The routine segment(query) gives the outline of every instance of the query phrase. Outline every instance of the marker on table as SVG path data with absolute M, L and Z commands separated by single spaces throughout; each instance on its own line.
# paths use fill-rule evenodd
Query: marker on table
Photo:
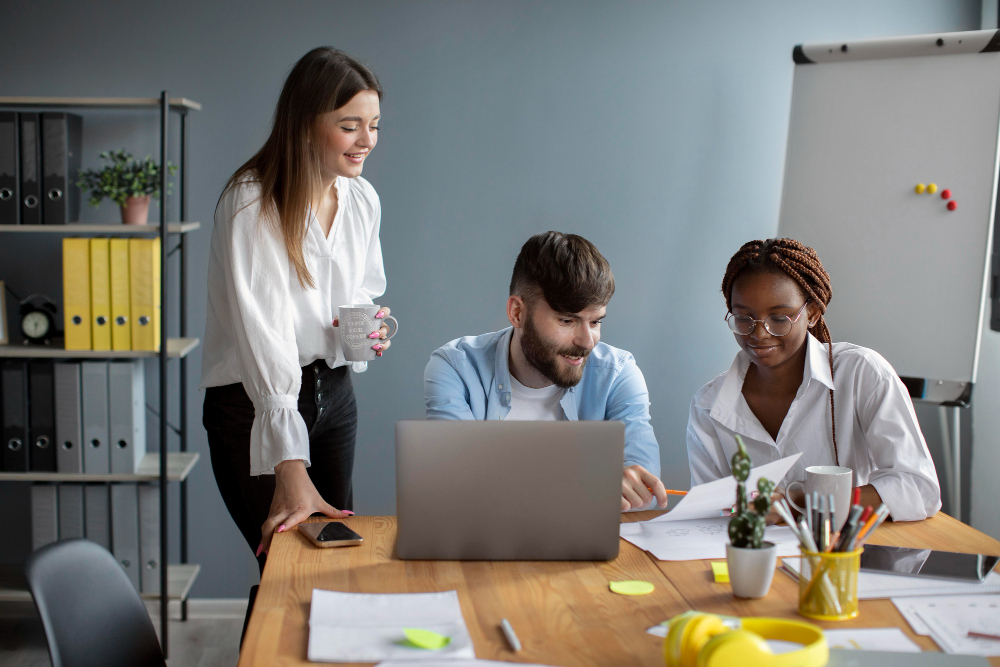
M 508 620 L 503 618 L 500 624 L 504 635 L 511 648 L 515 652 L 520 651 L 522 647 L 521 644 Z

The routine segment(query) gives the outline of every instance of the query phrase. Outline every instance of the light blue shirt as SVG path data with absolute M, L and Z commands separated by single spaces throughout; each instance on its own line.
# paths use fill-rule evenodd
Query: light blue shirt
M 511 411 L 511 378 L 508 366 L 508 356 L 513 327 L 496 332 L 456 339 L 433 352 L 424 374 L 426 413 L 427 419 L 478 420 L 504 419 Z M 648 392 L 644 378 L 631 353 L 599 342 L 587 359 L 581 382 L 565 391 L 560 403 L 567 420 L 620 421 L 625 424 L 624 466 L 639 464 L 659 478 L 660 472 L 659 448 L 650 421 Z

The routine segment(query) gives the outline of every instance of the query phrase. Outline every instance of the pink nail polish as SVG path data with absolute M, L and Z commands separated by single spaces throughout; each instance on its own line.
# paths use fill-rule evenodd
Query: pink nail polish
M 346 510 L 342 510 L 341 513 L 347 515 L 351 515 L 352 517 L 355 513 L 352 511 Z
M 380 344 L 376 344 L 372 346 L 372 349 L 379 351 L 383 348 L 382 347 Z
M 287 529 L 285 524 L 282 524 L 277 530 L 278 533 L 280 533 Z
M 375 316 L 375 318 L 382 318 L 385 316 L 383 311 L 380 310 Z
M 372 339 L 375 338 L 379 338 L 380 336 L 379 332 L 374 332 L 370 334 L 369 333 L 368 338 Z
M 383 353 L 380 351 L 379 351 L 375 353 L 377 357 L 381 357 Z
M 259 557 L 261 554 L 263 550 L 263 543 L 261 543 L 258 547 L 255 554 L 255 557 Z

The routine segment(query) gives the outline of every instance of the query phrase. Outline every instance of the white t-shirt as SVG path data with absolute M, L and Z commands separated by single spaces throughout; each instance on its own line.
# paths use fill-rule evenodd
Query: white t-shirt
M 564 420 L 565 416 L 560 402 L 565 390 L 554 384 L 540 389 L 530 388 L 523 385 L 511 375 L 511 409 L 506 418 L 507 421 L 555 421 Z
M 321 358 L 332 368 L 345 365 L 338 329 L 331 325 L 340 305 L 372 303 L 386 288 L 379 236 L 381 210 L 378 195 L 364 178 L 337 178 L 335 185 L 338 195 L 338 207 L 329 236 L 325 236 L 315 214 L 310 215 L 302 253 L 317 287 L 303 289 L 288 258 L 284 241 L 262 217 L 257 183 L 245 182 L 227 191 L 218 203 L 211 243 L 208 273 L 208 310 L 202 368 L 201 389 L 241 382 L 256 409 L 250 440 L 250 474 L 272 473 L 274 466 L 285 460 L 302 459 L 309 465 L 308 431 L 297 408 L 303 367 Z

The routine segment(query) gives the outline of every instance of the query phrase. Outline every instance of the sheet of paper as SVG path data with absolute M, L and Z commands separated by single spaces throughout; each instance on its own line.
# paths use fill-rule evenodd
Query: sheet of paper
M 910 597 L 937 595 L 976 595 L 1000 593 L 1000 573 L 995 572 L 989 573 L 983 583 L 972 583 L 942 579 L 886 574 L 874 572 L 860 571 L 858 581 L 858 599 L 876 599 Z M 798 559 L 788 559 L 783 562 L 783 570 L 796 579 L 799 567 Z
M 472 659 L 474 660 L 448 660 L 447 667 L 508 667 L 515 663 L 488 660 Z M 419 667 L 420 663 L 409 662 L 405 661 L 384 661 L 377 664 L 376 667 Z M 533 663 L 516 663 L 521 667 L 549 667 L 549 666 Z M 430 667 L 435 663 L 431 662 L 424 662 L 425 667 Z
M 850 628 L 848 629 L 825 629 L 824 632 L 830 649 L 867 650 L 920 653 L 922 649 L 899 628 Z
M 695 519 L 718 518 L 722 510 L 731 508 L 734 504 L 737 482 L 733 476 L 724 478 L 693 487 L 672 510 L 649 521 L 677 521 Z M 764 476 L 776 484 L 780 482 L 797 460 L 801 457 L 801 453 L 790 456 L 752 469 L 747 482 L 747 490 L 755 490 L 759 479 Z
M 473 644 L 464 620 L 456 591 L 410 594 L 370 594 L 348 593 L 313 589 L 309 625 L 308 657 L 310 661 L 339 662 L 376 662 L 381 660 L 420 661 L 448 661 L 449 666 L 456 659 L 475 659 Z M 403 628 L 418 628 L 435 632 L 450 638 L 448 645 L 438 651 L 416 648 L 406 638 Z
M 985 656 L 1000 656 L 1000 640 L 969 637 L 967 632 L 972 631 L 1000 636 L 1000 595 L 960 595 L 956 596 L 930 596 L 893 599 L 894 604 L 913 626 L 911 617 L 915 617 L 922 628 L 946 653 Z
M 620 528 L 620 536 L 640 548 L 651 553 L 659 560 L 675 561 L 725 558 L 728 539 L 728 518 L 710 518 L 696 520 L 665 522 L 654 520 L 622 524 Z M 778 545 L 778 556 L 797 555 L 799 542 L 790 528 L 783 526 L 771 526 L 766 529 L 764 539 Z

